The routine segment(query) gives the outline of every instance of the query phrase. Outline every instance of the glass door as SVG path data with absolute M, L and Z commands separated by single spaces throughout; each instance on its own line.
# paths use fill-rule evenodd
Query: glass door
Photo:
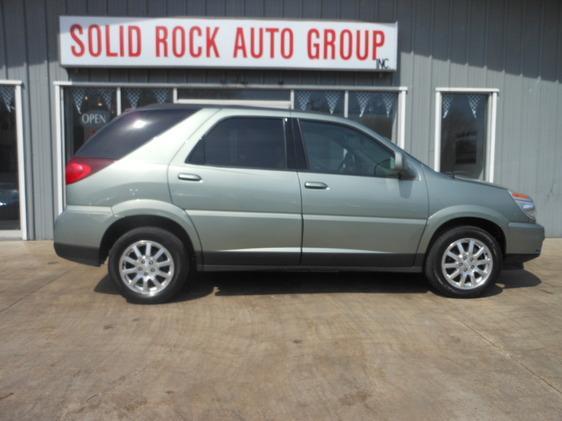
M 20 206 L 20 195 L 18 143 L 18 120 L 16 114 L 16 86 L 12 85 L 2 85 L 0 81 L 0 230 L 3 234 L 7 231 L 21 231 Z

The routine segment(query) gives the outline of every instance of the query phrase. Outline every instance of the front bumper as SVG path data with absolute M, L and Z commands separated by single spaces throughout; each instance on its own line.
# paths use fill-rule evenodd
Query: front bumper
M 533 223 L 510 223 L 508 232 L 506 237 L 506 253 L 504 257 L 504 268 L 522 268 L 524 262 L 537 258 L 540 255 L 545 235 L 544 227 L 539 224 Z

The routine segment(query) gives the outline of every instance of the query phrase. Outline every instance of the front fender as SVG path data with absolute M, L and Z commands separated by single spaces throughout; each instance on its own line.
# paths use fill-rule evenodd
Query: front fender
M 115 222 L 123 218 L 133 216 L 156 216 L 166 218 L 175 222 L 183 228 L 191 240 L 195 253 L 200 254 L 202 250 L 201 242 L 194 224 L 186 212 L 180 208 L 170 203 L 156 200 L 144 199 L 138 199 L 122 202 L 112 207 Z
M 460 218 L 477 218 L 489 221 L 499 226 L 502 230 L 506 239 L 509 231 L 509 222 L 507 218 L 500 213 L 490 208 L 477 205 L 458 205 L 441 209 L 433 214 L 428 219 L 427 224 L 418 247 L 418 254 L 425 254 L 432 238 L 436 231 L 444 224 L 452 220 Z

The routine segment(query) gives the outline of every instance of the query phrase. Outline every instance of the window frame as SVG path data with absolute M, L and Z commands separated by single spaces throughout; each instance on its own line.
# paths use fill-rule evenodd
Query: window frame
M 184 160 L 184 164 L 198 166 L 219 168 L 242 169 L 268 171 L 297 171 L 289 167 L 288 140 L 288 126 L 290 118 L 289 117 L 275 116 L 260 116 L 242 115 L 238 116 L 234 115 L 229 115 L 214 122 L 214 123 L 197 141 Z M 283 128 L 283 138 L 285 159 L 284 160 L 284 168 L 266 168 L 262 167 L 240 166 L 210 164 L 204 163 L 202 164 L 190 162 L 189 160 L 198 145 L 205 140 L 208 134 L 212 131 L 220 124 L 228 120 L 232 120 L 233 119 L 260 119 L 281 120 Z
M 20 226 L 19 230 L 0 230 L 0 237 L 1 239 L 20 238 L 24 241 L 29 239 L 27 220 L 27 204 L 26 181 L 26 156 L 23 132 L 23 105 L 22 88 L 23 82 L 20 80 L 12 80 L 0 79 L 0 85 L 14 88 L 14 98 L 16 133 L 17 163 L 18 171 L 18 182 L 19 212 Z
M 476 88 L 454 87 L 438 87 L 435 89 L 434 132 L 434 155 L 433 170 L 440 172 L 441 167 L 442 129 L 442 98 L 443 94 L 480 94 L 487 95 L 488 99 L 487 116 L 487 129 L 485 155 L 486 159 L 483 181 L 494 182 L 495 160 L 496 138 L 497 112 L 497 103 L 500 90 L 496 88 Z
M 378 139 L 372 136 L 368 133 L 351 125 L 340 122 L 329 121 L 321 119 L 307 118 L 296 117 L 296 141 L 300 143 L 300 148 L 303 155 L 303 161 L 305 164 L 305 168 L 298 171 L 302 172 L 344 176 L 373 178 L 384 179 L 399 179 L 399 176 L 390 176 L 386 177 L 374 175 L 352 174 L 347 174 L 338 172 L 318 171 L 311 170 L 309 166 L 309 159 L 302 132 L 301 121 L 311 121 L 317 123 L 329 124 L 335 126 L 340 126 L 360 133 L 365 136 L 390 153 L 394 157 L 396 153 L 393 149 L 386 145 Z

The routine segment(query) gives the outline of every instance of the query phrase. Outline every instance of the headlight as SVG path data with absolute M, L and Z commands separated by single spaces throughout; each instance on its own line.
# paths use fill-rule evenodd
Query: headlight
M 536 208 L 534 203 L 530 196 L 522 193 L 516 193 L 509 191 L 511 196 L 522 211 L 526 215 L 533 221 L 537 220 L 536 219 Z

